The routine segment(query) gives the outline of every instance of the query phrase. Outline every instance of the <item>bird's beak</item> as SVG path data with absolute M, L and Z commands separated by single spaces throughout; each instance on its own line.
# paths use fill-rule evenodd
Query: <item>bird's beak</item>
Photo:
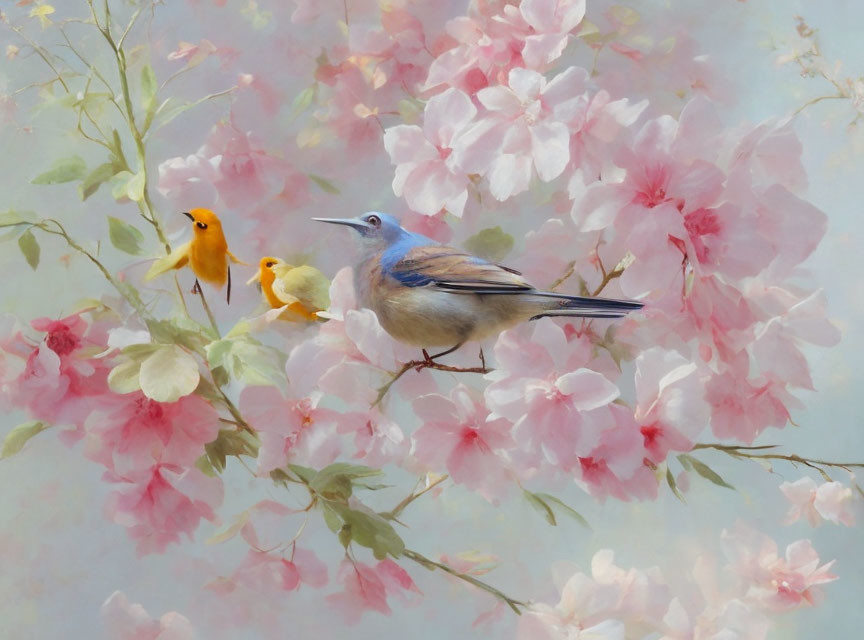
M 253 283 L 260 282 L 260 272 L 256 272 L 246 283 L 246 285 L 252 285 Z
M 190 220 L 194 222 L 195 220 L 191 213 L 187 212 L 182 212 L 183 215 L 187 216 Z
M 329 223 L 349 226 L 359 231 L 372 228 L 372 225 L 371 225 L 359 218 L 312 218 L 312 220 Z

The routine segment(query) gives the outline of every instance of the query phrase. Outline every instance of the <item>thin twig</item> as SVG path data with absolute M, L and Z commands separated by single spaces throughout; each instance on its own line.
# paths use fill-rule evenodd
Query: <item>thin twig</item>
M 450 477 L 445 474 L 420 491 L 416 493 L 413 492 L 401 501 L 398 505 L 388 512 L 382 513 L 381 515 L 389 516 L 394 519 L 398 517 L 404 509 L 414 501 L 420 497 L 445 481 Z
M 431 369 L 456 373 L 474 373 L 485 374 L 494 370 L 484 365 L 480 367 L 467 367 L 467 368 L 444 365 L 431 360 L 412 360 L 404 364 L 393 376 L 387 383 L 378 389 L 378 394 L 374 402 L 372 403 L 371 408 L 379 406 L 381 402 L 395 382 L 411 369 L 414 369 L 419 372 L 424 369 Z
M 795 454 L 763 453 L 750 453 L 754 450 L 773 448 L 778 445 L 769 445 L 761 447 L 749 447 L 730 445 L 725 445 L 717 443 L 698 443 L 692 449 L 714 449 L 736 458 L 743 458 L 773 460 L 784 460 L 796 464 L 801 464 L 818 471 L 826 481 L 833 481 L 822 467 L 839 468 L 851 473 L 851 467 L 864 468 L 864 463 L 851 462 L 837 462 L 803 457 Z
M 522 615 L 519 607 L 527 608 L 528 604 L 510 597 L 505 594 L 496 588 L 468 574 L 463 573 L 443 563 L 432 560 L 412 550 L 407 549 L 403 551 L 403 555 L 409 559 L 429 569 L 439 569 L 484 591 L 492 595 L 506 604 L 518 615 Z

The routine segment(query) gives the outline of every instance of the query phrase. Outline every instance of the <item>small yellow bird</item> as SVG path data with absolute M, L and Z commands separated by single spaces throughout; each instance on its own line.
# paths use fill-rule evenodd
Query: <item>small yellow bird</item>
M 144 278 L 148 281 L 172 269 L 179 269 L 188 265 L 197 277 L 191 293 L 201 292 L 199 278 L 220 288 L 227 283 L 227 301 L 230 305 L 231 285 L 231 277 L 229 261 L 239 264 L 247 264 L 234 256 L 228 248 L 219 218 L 212 211 L 202 208 L 196 208 L 184 213 L 193 222 L 193 236 L 192 240 L 176 248 L 168 255 L 155 261 Z
M 296 322 L 310 322 L 323 319 L 318 316 L 316 312 L 326 310 L 329 306 L 329 280 L 317 269 L 309 265 L 293 266 L 278 258 L 266 256 L 260 259 L 259 270 L 246 284 L 259 282 L 261 290 L 268 304 L 274 309 L 287 307 L 279 317 L 286 320 Z

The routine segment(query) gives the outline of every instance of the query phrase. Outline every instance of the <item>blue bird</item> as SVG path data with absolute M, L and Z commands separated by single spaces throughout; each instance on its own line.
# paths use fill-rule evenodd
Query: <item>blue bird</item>
M 423 348 L 427 362 L 454 351 L 467 341 L 482 340 L 519 323 L 548 316 L 557 317 L 618 318 L 644 306 L 639 302 L 567 295 L 537 290 L 516 271 L 454 248 L 442 245 L 422 235 L 406 231 L 393 216 L 371 211 L 357 218 L 313 218 L 317 221 L 350 226 L 358 232 L 362 254 L 361 261 L 355 270 L 355 285 L 361 305 L 374 311 L 384 329 L 396 340 Z M 426 353 L 425 347 L 452 347 L 431 357 Z

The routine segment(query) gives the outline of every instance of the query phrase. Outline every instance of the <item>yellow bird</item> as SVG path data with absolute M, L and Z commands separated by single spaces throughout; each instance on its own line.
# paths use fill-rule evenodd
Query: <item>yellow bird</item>
M 259 270 L 246 284 L 259 282 L 261 290 L 268 304 L 274 309 L 287 307 L 279 317 L 289 321 L 300 322 L 309 322 L 324 319 L 317 316 L 317 312 L 326 310 L 329 306 L 329 280 L 317 269 L 309 265 L 293 266 L 278 258 L 266 256 L 260 259 Z
M 219 218 L 212 211 L 202 208 L 196 208 L 184 213 L 193 222 L 193 236 L 192 240 L 176 248 L 168 255 L 155 261 L 144 278 L 148 281 L 172 269 L 179 269 L 188 265 L 197 277 L 191 293 L 197 293 L 201 291 L 199 279 L 221 288 L 227 283 L 227 301 L 230 305 L 231 285 L 231 277 L 229 261 L 239 264 L 247 264 L 234 256 L 228 248 Z

